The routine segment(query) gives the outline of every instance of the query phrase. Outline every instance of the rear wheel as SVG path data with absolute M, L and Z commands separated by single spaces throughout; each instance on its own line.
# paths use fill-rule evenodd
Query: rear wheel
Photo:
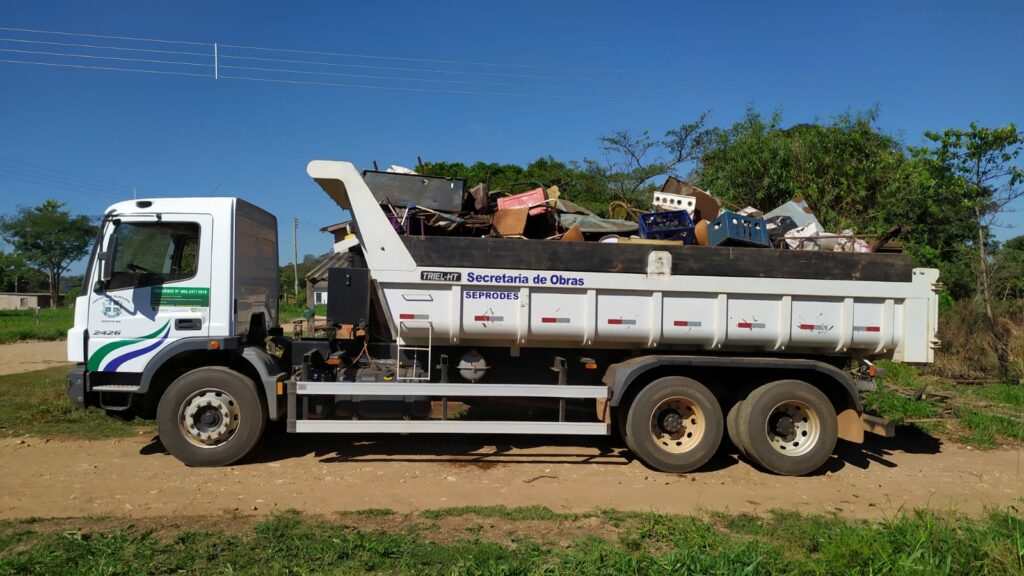
M 738 416 L 742 408 L 743 400 L 735 402 L 729 410 L 726 417 L 726 426 L 728 437 L 732 444 L 736 448 L 740 455 L 746 455 L 746 451 L 743 445 L 742 439 L 739 432 Z
M 744 400 L 736 416 L 739 440 L 746 456 L 767 470 L 782 475 L 804 475 L 815 471 L 828 460 L 837 442 L 837 420 L 834 408 L 824 393 L 806 382 L 795 380 L 780 380 L 757 388 Z
M 157 424 L 161 442 L 170 453 L 188 466 L 219 466 L 231 464 L 248 454 L 262 435 L 267 417 L 266 408 L 260 398 L 254 383 L 250 378 L 224 367 L 204 367 L 190 371 L 172 382 L 161 398 L 157 410 Z
M 693 379 L 682 377 L 665 377 L 650 383 L 637 395 L 629 409 L 626 425 L 626 437 L 628 446 L 643 462 L 656 469 L 667 472 L 689 472 L 702 466 L 714 455 L 720 444 L 723 433 L 724 421 L 720 405 L 714 395 L 704 386 Z

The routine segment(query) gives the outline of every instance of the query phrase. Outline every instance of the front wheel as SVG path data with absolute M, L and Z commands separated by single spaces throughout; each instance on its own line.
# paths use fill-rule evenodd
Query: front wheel
M 777 474 L 795 476 L 808 474 L 818 469 L 827 461 L 835 447 L 838 433 L 835 409 L 825 394 L 808 383 L 797 380 L 781 380 L 758 387 L 742 402 L 736 418 L 739 438 L 744 455 L 762 467 Z
M 713 394 L 702 384 L 692 379 L 683 377 L 664 377 L 649 383 L 637 396 L 630 407 L 626 424 L 626 440 L 631 450 L 644 462 L 657 470 L 679 473 L 692 471 L 704 465 L 716 452 L 722 439 L 724 425 L 721 407 Z
M 233 463 L 249 453 L 262 435 L 267 418 L 267 411 L 251 378 L 224 367 L 203 367 L 186 373 L 173 381 L 161 398 L 157 410 L 157 425 L 161 442 L 170 453 L 188 466 L 221 466 Z

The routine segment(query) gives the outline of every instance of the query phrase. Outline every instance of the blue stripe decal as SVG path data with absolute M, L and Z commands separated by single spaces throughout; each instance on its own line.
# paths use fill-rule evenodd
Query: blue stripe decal
M 157 341 L 150 345 L 141 349 L 131 351 L 113 359 L 106 364 L 103 369 L 105 371 L 115 371 L 126 362 L 133 359 L 150 352 L 161 346 L 168 336 L 171 328 L 169 326 L 165 333 Z

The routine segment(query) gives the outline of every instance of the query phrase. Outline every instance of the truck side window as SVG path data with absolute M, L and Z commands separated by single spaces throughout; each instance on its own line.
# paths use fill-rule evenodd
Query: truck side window
M 158 285 L 190 278 L 196 274 L 200 228 L 197 223 L 162 222 L 156 223 L 134 223 L 124 222 L 117 227 L 113 269 L 107 290 Z

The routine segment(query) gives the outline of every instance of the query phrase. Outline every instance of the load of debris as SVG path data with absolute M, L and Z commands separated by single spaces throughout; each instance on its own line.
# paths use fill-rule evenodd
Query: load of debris
M 527 183 L 525 191 L 491 190 L 482 182 L 467 191 L 462 179 L 422 175 L 402 166 L 391 166 L 387 171 L 365 170 L 362 176 L 399 234 L 422 236 L 458 236 L 545 239 L 571 242 L 634 243 L 645 244 L 760 247 L 782 249 L 862 253 L 875 252 L 901 252 L 903 247 L 892 241 L 903 229 L 896 226 L 870 244 L 850 229 L 832 233 L 825 230 L 803 197 L 799 196 L 767 213 L 753 207 L 723 209 L 725 202 L 687 182 L 670 176 L 652 199 L 653 212 L 645 212 L 615 201 L 608 211 L 623 218 L 604 218 L 584 207 L 562 198 L 558 186 L 546 187 L 538 183 Z

